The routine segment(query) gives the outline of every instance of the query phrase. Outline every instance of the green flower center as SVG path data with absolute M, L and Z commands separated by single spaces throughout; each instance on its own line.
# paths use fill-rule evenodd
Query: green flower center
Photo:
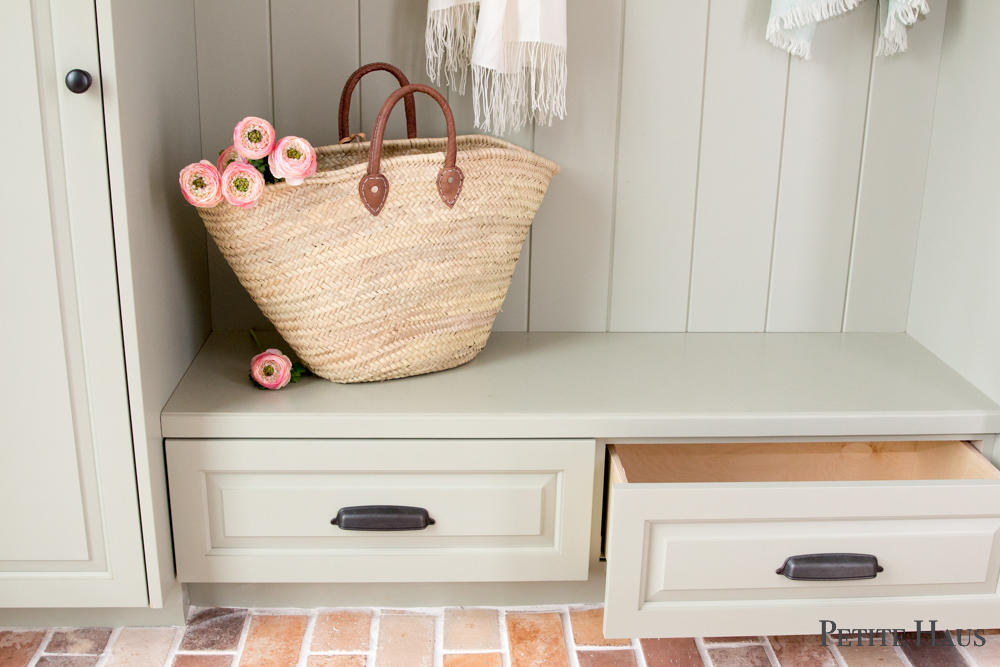
M 261 142 L 263 138 L 262 132 L 258 129 L 251 129 L 247 136 L 251 142 L 257 143 Z
M 243 176 L 240 176 L 233 180 L 233 187 L 237 190 L 242 193 L 246 193 L 250 188 L 250 182 L 248 178 Z
M 265 377 L 270 377 L 275 374 L 275 369 L 272 365 L 268 364 L 268 365 L 263 366 L 262 370 Z
M 196 176 L 192 182 L 192 185 L 197 189 L 202 189 L 208 186 L 207 184 L 200 174 L 199 176 Z
M 286 155 L 291 159 L 296 160 L 302 158 L 302 153 L 295 147 L 289 147 L 286 152 Z

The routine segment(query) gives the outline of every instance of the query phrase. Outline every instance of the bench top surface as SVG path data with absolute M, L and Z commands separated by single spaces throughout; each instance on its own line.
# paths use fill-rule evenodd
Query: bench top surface
M 256 389 L 248 380 L 249 359 L 258 351 L 248 332 L 216 332 L 212 334 L 161 413 L 164 437 L 197 438 L 594 438 L 607 439 L 944 435 L 974 435 L 1000 432 L 1000 407 L 907 334 L 825 333 L 712 334 L 708 333 L 493 333 L 485 350 L 472 362 L 449 371 L 379 383 L 340 385 L 310 376 L 277 392 Z M 289 350 L 273 333 L 262 338 L 265 343 Z

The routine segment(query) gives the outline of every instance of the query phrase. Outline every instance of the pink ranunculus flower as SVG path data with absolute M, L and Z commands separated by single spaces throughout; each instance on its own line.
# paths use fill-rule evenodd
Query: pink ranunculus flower
M 247 160 L 232 145 L 220 153 L 217 163 L 217 168 L 220 174 L 225 171 L 226 167 L 233 162 L 244 162 Z
M 300 185 L 305 178 L 313 176 L 317 170 L 317 158 L 315 150 L 307 140 L 298 137 L 288 136 L 278 141 L 268 158 L 268 162 L 272 173 L 276 178 L 282 178 L 291 185 Z
M 246 117 L 235 126 L 233 142 L 235 150 L 246 159 L 260 159 L 269 155 L 275 144 L 275 131 L 271 124 L 259 117 Z
M 191 204 L 197 207 L 210 208 L 221 202 L 223 198 L 222 180 L 216 167 L 206 160 L 202 161 L 189 165 L 180 172 L 179 181 L 182 192 L 186 200 Z
M 262 193 L 265 185 L 263 177 L 257 168 L 245 162 L 232 162 L 226 168 L 222 176 L 222 194 L 230 204 L 244 208 L 250 208 L 256 204 Z
M 271 348 L 255 356 L 251 361 L 251 375 L 257 383 L 267 389 L 279 389 L 290 383 L 292 366 L 290 359 L 279 350 Z

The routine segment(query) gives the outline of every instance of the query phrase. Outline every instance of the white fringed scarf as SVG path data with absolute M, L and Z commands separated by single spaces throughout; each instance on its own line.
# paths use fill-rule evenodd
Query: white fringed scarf
M 804 59 L 810 59 L 811 42 L 818 22 L 841 15 L 856 8 L 864 0 L 772 0 L 766 36 L 772 44 Z M 876 48 L 876 55 L 889 56 L 904 52 L 907 47 L 907 29 L 929 12 L 927 0 L 879 0 L 879 32 Z
M 516 131 L 532 120 L 549 126 L 555 117 L 562 119 L 566 112 L 566 0 L 428 0 L 428 18 L 425 38 L 428 76 L 440 86 L 442 78 L 454 90 L 464 94 L 468 68 L 472 69 L 475 126 L 498 135 Z

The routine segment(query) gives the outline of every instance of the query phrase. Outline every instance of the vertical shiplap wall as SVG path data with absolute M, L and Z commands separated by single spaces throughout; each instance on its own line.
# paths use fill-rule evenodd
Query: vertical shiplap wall
M 890 59 L 874 58 L 876 3 L 870 0 L 849 15 L 822 24 L 817 31 L 811 62 L 793 58 L 764 41 L 769 0 L 573 0 L 569 3 L 568 118 L 549 127 L 529 127 L 509 139 L 560 163 L 563 172 L 554 179 L 526 243 L 496 330 L 561 331 L 902 331 L 905 327 L 947 0 L 931 0 L 932 15 L 910 31 L 910 52 Z M 319 145 L 336 142 L 336 110 L 343 81 L 362 63 L 383 60 L 396 64 L 415 82 L 429 83 L 424 70 L 423 30 L 425 2 L 413 0 L 195 0 L 203 155 L 211 158 L 231 142 L 232 126 L 250 113 L 272 119 L 279 134 L 298 134 Z M 209 240 L 213 322 L 217 330 L 269 326 Z M 379 107 L 396 82 L 386 73 L 367 76 L 354 95 L 351 130 L 368 132 Z M 418 128 L 422 136 L 443 136 L 443 118 L 433 101 L 418 96 Z M 448 91 L 460 133 L 473 133 L 471 97 Z M 388 138 L 404 137 L 401 108 L 390 123 Z

